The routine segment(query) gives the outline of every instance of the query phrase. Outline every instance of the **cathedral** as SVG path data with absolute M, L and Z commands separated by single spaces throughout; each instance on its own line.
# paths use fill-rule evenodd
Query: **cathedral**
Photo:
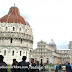
M 72 47 L 72 41 L 70 41 L 69 45 L 69 49 L 65 50 L 67 49 L 63 50 L 57 50 L 55 42 L 53 40 L 53 38 L 48 45 L 46 42 L 42 41 L 42 40 L 37 43 L 37 48 L 33 50 L 33 55 L 34 59 L 39 61 L 41 65 L 42 62 L 42 64 L 45 63 L 51 64 L 49 63 L 54 64 L 59 64 L 57 63 L 63 64 L 67 62 L 68 62 L 72 63 L 71 59 L 72 61 L 71 51 L 72 53 L 71 48 L 72 50 L 71 45 Z
M 8 64 L 12 64 L 12 62 L 14 58 L 17 59 L 18 63 L 20 60 L 21 62 L 22 56 L 27 56 L 27 60 L 25 61 L 30 62 L 30 58 L 34 58 L 36 60 L 34 61 L 39 61 L 40 65 L 42 63 L 46 63 L 50 64 L 50 63 L 54 64 L 61 63 L 69 62 L 72 63 L 72 41 L 69 42 L 69 49 L 67 50 L 57 50 L 55 42 L 54 43 L 53 38 L 49 44 L 45 43 L 47 42 L 42 41 L 42 40 L 37 43 L 37 48 L 33 50 L 33 38 L 32 29 L 27 21 L 21 16 L 18 8 L 14 6 L 10 8 L 8 14 L 6 15 L 1 18 L 0 19 L 0 55 L 3 55 L 4 57 L 4 61 Z

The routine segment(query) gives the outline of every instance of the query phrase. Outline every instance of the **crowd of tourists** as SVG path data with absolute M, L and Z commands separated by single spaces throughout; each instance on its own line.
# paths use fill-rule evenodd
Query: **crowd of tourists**
M 72 72 L 72 65 L 69 63 L 67 62 L 63 64 L 57 64 L 56 67 L 55 72 Z
M 0 72 L 72 72 L 72 65 L 71 64 L 66 62 L 65 64 L 56 64 L 58 65 L 49 64 L 45 63 L 47 64 L 41 64 L 43 63 L 39 64 L 39 61 L 34 61 L 33 57 L 32 59 L 31 57 L 31 62 L 29 63 L 30 62 L 26 62 L 26 56 L 24 56 L 22 57 L 22 61 L 21 62 L 17 62 L 16 59 L 13 59 L 13 62 L 11 66 L 10 71 L 8 71 L 8 68 L 4 68 L 2 67 L 7 67 L 8 66 L 3 60 L 4 58 L 1 54 L 0 57 Z
M 34 59 L 32 57 L 30 61 L 32 62 L 28 63 L 30 62 L 26 62 L 26 56 L 24 56 L 23 55 L 22 60 L 21 62 L 17 62 L 16 59 L 13 59 L 13 62 L 11 66 L 10 67 L 10 71 L 9 72 L 40 72 L 39 67 L 40 69 L 39 61 L 36 61 L 34 64 Z M 1 54 L 0 57 L 0 72 L 8 72 L 8 65 L 3 61 L 4 58 Z

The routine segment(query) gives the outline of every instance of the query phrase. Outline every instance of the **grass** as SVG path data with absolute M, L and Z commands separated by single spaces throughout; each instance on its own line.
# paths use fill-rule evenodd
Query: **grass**
M 11 72 L 11 69 L 9 68 L 6 70 L 9 72 Z M 10 65 L 7 66 L 10 67 Z

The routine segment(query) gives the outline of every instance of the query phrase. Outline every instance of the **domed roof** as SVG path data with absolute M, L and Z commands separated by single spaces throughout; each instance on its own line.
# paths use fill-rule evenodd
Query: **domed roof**
M 20 23 L 25 25 L 25 21 L 24 18 L 20 15 L 19 10 L 17 7 L 13 6 L 14 7 L 11 7 L 7 15 L 6 15 L 1 18 L 0 17 L 0 22 L 3 23 L 3 22 L 8 23 Z
M 56 45 L 54 41 L 53 40 L 52 38 L 51 41 L 50 40 L 49 45 Z

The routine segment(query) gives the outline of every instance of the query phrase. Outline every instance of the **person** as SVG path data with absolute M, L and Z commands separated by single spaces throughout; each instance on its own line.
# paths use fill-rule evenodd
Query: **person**
M 71 67 L 69 62 L 66 66 L 66 72 L 71 72 Z
M 62 72 L 62 65 L 60 63 L 59 68 L 59 72 Z
M 72 62 L 70 66 L 71 66 L 71 72 L 72 72 Z
M 0 56 L 0 67 L 3 66 L 7 66 L 7 65 L 3 60 L 4 58 L 1 54 Z M 6 69 L 2 68 L 4 69 L 0 68 L 0 72 L 7 72 L 7 67 Z
M 36 68 L 35 70 L 36 64 L 34 63 L 34 59 L 32 57 L 31 60 L 31 67 L 29 71 L 30 72 L 36 72 Z
M 18 63 L 18 66 L 20 66 L 21 68 L 18 68 L 18 72 L 29 72 L 29 69 L 28 69 L 29 68 L 29 63 L 28 62 L 26 62 L 26 56 L 24 56 L 22 57 L 22 61 Z M 23 68 L 22 68 L 23 67 Z
M 17 66 L 18 64 L 19 63 L 15 60 L 17 59 L 13 59 L 12 67 L 13 66 Z M 17 69 L 13 67 L 11 70 L 11 72 L 17 72 Z
M 54 65 L 51 63 L 50 62 L 49 68 L 49 72 L 53 72 L 54 70 Z
M 57 63 L 55 70 L 55 72 L 58 72 L 59 68 L 59 65 Z
M 32 58 L 31 58 L 31 66 L 34 66 L 35 68 L 36 64 L 34 63 L 34 59 Z
M 39 72 L 40 68 L 39 61 L 36 61 L 36 68 L 37 68 L 36 72 Z
M 45 64 L 43 64 L 43 71 L 45 71 Z
M 64 63 L 62 67 L 63 72 L 66 72 L 66 67 Z
M 47 62 L 46 67 L 46 71 L 49 71 L 49 64 Z

